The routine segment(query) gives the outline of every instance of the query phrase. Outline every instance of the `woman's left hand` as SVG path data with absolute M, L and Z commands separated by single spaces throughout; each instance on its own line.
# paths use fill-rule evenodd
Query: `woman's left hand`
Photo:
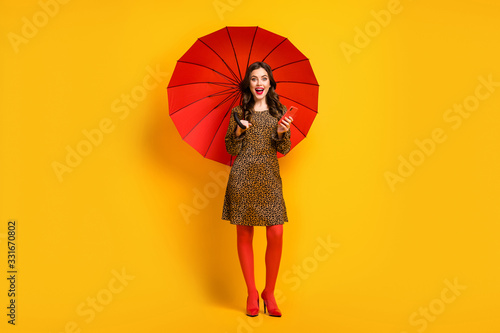
M 291 117 L 287 117 L 281 121 L 278 126 L 277 131 L 278 135 L 281 137 L 283 133 L 287 132 L 290 128 L 292 121 L 293 123 L 293 118 Z

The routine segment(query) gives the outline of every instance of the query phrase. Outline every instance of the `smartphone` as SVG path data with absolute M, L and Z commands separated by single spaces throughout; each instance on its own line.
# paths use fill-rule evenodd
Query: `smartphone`
M 285 114 L 279 121 L 278 123 L 281 123 L 283 119 L 287 118 L 285 117 L 290 117 L 294 118 L 298 110 L 298 108 L 294 106 L 291 106 L 290 108 Z

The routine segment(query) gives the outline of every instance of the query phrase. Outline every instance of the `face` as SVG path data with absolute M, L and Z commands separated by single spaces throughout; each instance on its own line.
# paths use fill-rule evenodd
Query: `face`
M 251 72 L 250 79 L 250 89 L 255 101 L 261 100 L 265 98 L 269 90 L 270 86 L 270 81 L 267 73 L 264 68 L 259 68 Z

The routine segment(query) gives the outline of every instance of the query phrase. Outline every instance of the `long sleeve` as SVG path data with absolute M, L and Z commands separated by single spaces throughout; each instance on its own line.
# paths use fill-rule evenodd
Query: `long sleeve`
M 277 151 L 284 155 L 288 153 L 290 151 L 291 147 L 291 139 L 290 141 L 291 135 L 290 130 L 286 131 L 288 132 L 283 133 L 283 136 L 280 140 L 276 131 L 273 132 L 272 138 L 276 147 Z
M 233 117 L 233 113 L 236 112 L 241 120 L 243 116 L 243 112 L 240 107 L 236 107 L 232 109 L 229 124 L 225 138 L 226 151 L 231 155 L 235 156 L 238 155 L 242 147 L 243 140 L 246 136 L 246 132 L 243 132 L 238 138 L 235 133 L 237 124 Z

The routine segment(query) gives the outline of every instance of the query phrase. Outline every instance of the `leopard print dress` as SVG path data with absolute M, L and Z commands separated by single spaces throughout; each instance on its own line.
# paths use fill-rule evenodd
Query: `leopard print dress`
M 237 124 L 232 116 L 225 137 L 226 150 L 232 155 L 237 155 L 230 172 L 224 200 L 222 219 L 230 221 L 230 224 L 252 226 L 267 226 L 283 224 L 288 221 L 286 208 L 283 196 L 282 183 L 277 156 L 277 152 L 284 154 L 288 153 L 291 147 L 290 136 L 290 131 L 285 132 L 280 140 L 277 134 L 278 119 L 274 117 L 267 110 L 255 112 L 250 121 L 252 125 L 237 138 L 235 134 Z M 243 119 L 243 109 L 239 106 L 234 108 L 231 112 L 237 112 L 240 119 Z

